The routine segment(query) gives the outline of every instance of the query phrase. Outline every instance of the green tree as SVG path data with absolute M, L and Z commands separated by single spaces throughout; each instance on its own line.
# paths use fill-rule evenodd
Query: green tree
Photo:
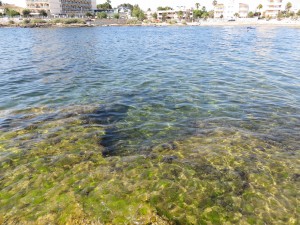
M 295 12 L 290 12 L 289 15 L 290 17 L 294 17 L 295 16 Z
M 183 17 L 183 11 L 179 11 L 177 14 L 179 19 L 181 20 Z
M 239 13 L 235 13 L 234 16 L 239 18 Z
M 284 15 L 280 10 L 277 15 L 277 19 L 280 20 L 284 17 Z
M 132 5 L 128 3 L 122 3 L 124 4 L 120 4 L 118 7 L 118 8 L 123 7 L 131 10 L 132 12 L 133 8 L 133 5 Z
M 102 19 L 106 19 L 108 17 L 107 13 L 103 12 L 99 12 L 98 14 L 97 12 L 97 18 Z
M 132 16 L 137 18 L 138 20 L 143 21 L 146 17 L 144 13 L 139 6 L 140 5 L 134 5 L 132 12 Z
M 0 2 L 0 6 L 4 5 L 3 4 L 1 0 Z
M 254 16 L 254 14 L 251 10 L 248 14 L 248 18 L 253 18 Z
M 260 4 L 257 6 L 257 8 L 259 11 L 259 18 L 261 14 L 261 8 L 262 10 L 263 6 L 264 5 Z
M 198 8 L 199 10 L 200 4 L 200 3 L 196 3 L 195 5 L 197 10 Z
M 99 9 L 104 9 L 105 10 L 112 9 L 111 2 L 112 1 L 108 0 L 106 2 L 102 4 L 98 4 L 97 7 Z
M 298 10 L 297 14 L 296 12 L 297 16 L 300 16 L 300 10 Z
M 258 10 L 260 11 L 263 7 L 262 3 L 261 5 L 260 3 L 257 7 Z
M 44 10 L 40 10 L 39 12 L 40 16 L 46 17 L 48 15 L 46 11 Z
M 113 18 L 114 16 L 114 19 L 119 19 L 120 17 L 121 16 L 117 13 L 118 14 L 114 14 Z
M 93 15 L 91 12 L 87 12 L 85 15 L 85 16 L 90 17 L 94 16 Z
M 207 11 L 205 6 L 203 6 L 202 9 L 202 13 L 201 18 L 204 18 L 206 20 L 209 16 L 208 12 Z
M 5 14 L 10 17 L 13 17 L 21 15 L 20 14 L 20 13 L 12 9 L 10 9 L 6 8 L 5 10 Z
M 211 10 L 207 13 L 209 14 L 209 18 L 214 18 L 214 10 Z
M 212 3 L 212 4 L 214 7 L 218 4 L 217 1 L 218 0 L 214 0 Z
M 156 12 L 152 14 L 153 19 L 157 20 L 158 16 Z
M 193 13 L 193 17 L 194 19 L 198 19 L 201 18 L 202 14 L 202 11 L 200 10 L 194 10 Z
M 25 9 L 22 11 L 22 15 L 25 17 L 31 16 L 30 15 L 31 11 L 29 9 Z
M 287 12 L 290 12 L 291 7 L 292 9 L 292 4 L 293 3 L 289 2 L 285 5 L 287 6 L 285 7 Z
M 160 6 L 156 9 L 159 11 L 173 10 L 173 8 L 168 6 L 164 7 Z

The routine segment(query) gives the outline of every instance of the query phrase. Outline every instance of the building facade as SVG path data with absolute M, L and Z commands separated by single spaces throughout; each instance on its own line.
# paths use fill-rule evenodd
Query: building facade
M 182 9 L 180 8 L 176 10 L 159 10 L 155 13 L 157 13 L 157 19 L 161 21 L 174 20 L 179 21 L 183 20 L 190 21 L 193 17 L 193 10 L 191 9 Z
M 239 3 L 239 9 L 238 13 L 240 18 L 246 18 L 248 16 L 249 10 L 249 5 L 244 3 Z
M 233 19 L 235 18 L 237 14 L 242 18 L 247 17 L 249 10 L 249 5 L 236 0 L 228 0 L 224 2 L 226 3 L 217 4 L 214 9 L 214 17 L 216 18 Z
M 214 9 L 214 18 L 223 18 L 224 16 L 224 10 L 225 8 L 224 4 L 217 4 Z
M 238 5 L 236 1 L 234 0 L 227 0 L 227 2 L 224 9 L 224 18 L 227 19 L 233 19 L 236 12 L 237 14 L 238 10 L 238 8 L 237 10 Z
M 91 12 L 96 9 L 96 0 L 26 0 L 26 4 L 28 9 L 32 11 L 33 13 L 37 13 L 41 11 L 41 10 L 45 10 L 48 14 L 53 15 L 83 15 L 88 12 Z
M 265 10 L 264 15 L 266 17 L 273 17 L 271 18 L 277 17 L 278 13 L 283 10 L 284 10 L 284 8 L 282 0 L 267 0 L 267 2 L 264 7 Z

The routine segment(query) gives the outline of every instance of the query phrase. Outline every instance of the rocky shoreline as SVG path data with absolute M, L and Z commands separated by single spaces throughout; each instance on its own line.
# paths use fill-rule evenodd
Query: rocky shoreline
M 34 22 L 25 23 L 23 22 L 13 22 L 9 21 L 4 23 L 0 21 L 0 28 L 38 28 L 73 27 L 96 27 L 119 26 L 152 26 L 156 27 L 173 26 L 229 26 L 277 26 L 296 27 L 300 27 L 300 20 L 277 20 L 257 20 L 235 21 L 219 21 L 211 20 L 195 22 L 185 23 L 166 23 L 168 22 L 154 23 L 149 22 L 147 23 L 131 23 L 128 21 L 89 21 L 81 20 L 75 23 L 67 23 L 63 20 L 62 22 L 56 23 L 55 20 L 51 21 L 44 21 L 36 23 Z
M 44 28 L 61 27 L 91 27 L 91 25 L 83 24 L 70 24 L 66 25 L 62 24 L 25 24 L 27 25 L 21 24 L 12 24 L 14 25 L 8 24 L 0 24 L 0 28 Z

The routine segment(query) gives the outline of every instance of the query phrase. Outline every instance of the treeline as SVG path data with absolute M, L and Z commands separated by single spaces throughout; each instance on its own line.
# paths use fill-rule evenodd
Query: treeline
M 119 4 L 118 8 L 122 8 L 120 7 L 126 8 L 131 11 L 131 16 L 137 18 L 137 19 L 142 21 L 142 20 L 146 19 L 146 16 L 143 10 L 136 4 L 137 5 L 132 5 L 128 3 L 124 3 L 120 5 Z M 111 2 L 110 0 L 107 0 L 105 3 L 97 5 L 97 9 L 105 10 L 109 10 L 112 9 Z M 97 17 L 101 19 L 108 18 L 108 16 L 106 12 L 99 12 L 98 14 L 97 12 Z M 113 15 L 114 18 L 119 19 L 120 15 L 118 13 Z
M 0 13 L 0 16 L 5 16 L 12 17 L 21 16 L 21 15 L 25 17 L 30 17 L 31 15 L 30 16 L 31 11 L 28 9 L 23 9 L 21 13 L 13 9 L 9 8 L 5 8 L 4 11 L 4 13 Z M 48 15 L 46 11 L 44 10 L 40 10 L 39 13 L 40 16 L 45 17 Z

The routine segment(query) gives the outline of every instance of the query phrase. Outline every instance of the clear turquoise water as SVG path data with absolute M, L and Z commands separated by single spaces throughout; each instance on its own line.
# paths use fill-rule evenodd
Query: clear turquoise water
M 130 148 L 136 149 L 136 145 L 158 142 L 199 132 L 198 123 L 210 123 L 209 129 L 216 127 L 233 127 L 246 130 L 281 141 L 285 138 L 296 138 L 299 132 L 300 105 L 299 52 L 300 48 L 299 29 L 281 28 L 258 28 L 248 31 L 246 27 L 196 28 L 129 28 L 40 29 L 31 30 L 21 29 L 2 29 L 0 43 L 1 76 L 0 83 L 1 98 L 0 103 L 2 125 L 6 125 L 5 118 L 13 116 L 13 111 L 33 107 L 52 107 L 56 108 L 74 105 L 83 105 L 96 104 L 108 113 L 121 104 L 120 118 L 114 118 L 113 123 L 120 128 L 117 135 L 122 135 L 127 146 L 129 138 L 135 143 Z M 17 126 L 22 125 L 22 121 L 18 121 Z M 102 120 L 107 118 L 97 118 Z
M 85 140 L 95 134 L 104 157 L 142 155 L 155 151 L 156 147 L 163 144 L 163 148 L 173 148 L 171 143 L 177 141 L 184 147 L 187 140 L 201 138 L 211 144 L 221 144 L 221 140 L 233 147 L 236 140 L 230 134 L 242 134 L 242 139 L 249 148 L 244 154 L 248 155 L 252 145 L 263 149 L 265 144 L 270 144 L 279 151 L 276 160 L 282 157 L 282 163 L 292 163 L 289 181 L 299 179 L 299 169 L 296 165 L 299 159 L 300 109 L 300 29 L 277 27 L 258 27 L 250 30 L 245 27 L 124 27 L 49 29 L 0 29 L 0 130 L 6 145 L 1 149 L 0 156 L 3 163 L 18 148 L 25 152 L 31 150 L 38 142 L 50 139 L 40 134 L 47 130 L 43 126 L 48 123 L 65 120 L 69 118 L 79 120 L 83 127 L 94 128 L 85 132 Z M 184 150 L 178 157 L 193 164 L 200 163 L 183 154 L 197 156 L 194 144 L 191 154 Z M 22 131 L 38 129 L 33 136 L 19 136 Z M 70 128 L 68 124 L 57 122 L 55 131 Z M 17 135 L 7 136 L 11 132 L 21 132 Z M 7 177 L 8 170 L 1 173 L 3 177 Z M 4 191 L 8 183 L 1 184 Z M 184 225 L 187 220 L 178 220 Z M 98 129 L 102 132 L 94 133 Z

